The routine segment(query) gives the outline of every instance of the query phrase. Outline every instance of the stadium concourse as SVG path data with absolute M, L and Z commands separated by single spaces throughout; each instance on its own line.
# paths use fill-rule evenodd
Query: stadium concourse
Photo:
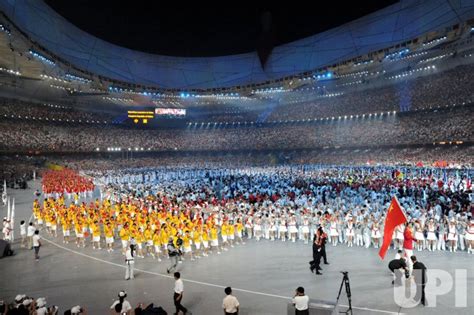
M 230 285 L 240 304 L 238 314 L 294 314 L 296 306 L 305 315 L 307 304 L 291 302 L 299 286 L 312 299 L 335 304 L 345 270 L 350 278 L 351 300 L 344 287 L 338 307 L 341 312 L 352 306 L 352 314 L 471 314 L 474 307 L 474 110 L 474 0 L 392 0 L 356 15 L 325 26 L 322 18 L 310 17 L 318 27 L 311 37 L 281 40 L 272 48 L 271 10 L 262 14 L 264 30 L 257 50 L 219 56 L 212 50 L 207 56 L 180 57 L 147 53 L 115 45 L 84 29 L 105 29 L 100 9 L 84 19 L 97 1 L 70 2 L 72 17 L 49 1 L 0 1 L 0 215 L 2 219 L 0 248 L 12 248 L 15 254 L 0 259 L 0 315 L 23 314 L 144 314 L 136 307 L 153 303 L 171 314 L 182 304 L 193 314 L 223 314 L 224 289 Z M 146 10 L 163 13 L 179 24 L 167 34 L 158 17 L 141 21 L 142 14 L 134 18 L 135 3 L 107 7 L 107 16 L 113 18 L 112 10 L 124 9 L 127 32 L 112 31 L 113 36 L 147 38 L 144 31 L 157 30 L 151 43 L 170 45 L 159 36 L 174 38 L 178 28 L 199 36 L 199 23 L 186 23 L 181 10 Z M 208 11 L 190 13 L 209 23 L 229 12 Z M 387 266 L 402 251 L 395 264 L 407 272 L 400 284 Z M 417 273 L 422 264 L 412 264 L 412 253 L 428 270 L 428 282 Z M 427 301 L 419 294 L 402 300 L 400 290 L 420 293 L 426 284 Z M 179 270 L 184 284 L 183 298 L 179 303 L 180 281 L 173 278 L 173 271 Z M 299 31 L 300 23 L 291 23 L 278 30 Z M 354 13 L 364 4 L 356 2 L 343 4 Z M 224 38 L 236 38 L 243 25 L 233 25 L 235 30 Z M 384 260 L 379 255 L 391 244 Z M 194 50 L 183 46 L 183 56 Z M 115 300 L 127 298 L 112 309 Z

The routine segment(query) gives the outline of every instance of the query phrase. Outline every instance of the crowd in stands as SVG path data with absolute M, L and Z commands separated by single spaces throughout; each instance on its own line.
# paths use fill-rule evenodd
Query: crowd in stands
M 359 115 L 377 112 L 399 111 L 401 106 L 410 110 L 414 110 L 441 107 L 448 105 L 474 102 L 474 91 L 471 84 L 474 79 L 474 65 L 465 65 L 443 72 L 411 79 L 401 80 L 393 84 L 382 87 L 344 93 L 343 95 L 329 98 L 320 98 L 314 101 L 279 106 L 268 116 L 268 121 L 293 120 L 350 115 Z
M 322 89 L 327 93 L 341 93 L 341 95 L 330 97 L 325 97 L 321 95 L 308 96 L 308 92 L 288 92 L 283 95 L 279 95 L 283 101 L 271 111 L 266 120 L 266 122 L 292 120 L 303 120 L 308 119 L 368 114 L 373 113 L 400 111 L 400 107 L 410 111 L 441 107 L 454 104 L 470 103 L 474 101 L 474 93 L 470 83 L 474 78 L 474 65 L 465 65 L 443 72 L 435 72 L 429 75 L 411 78 L 399 79 L 393 82 L 388 81 L 382 86 L 371 86 L 370 82 L 366 82 L 366 86 L 359 86 L 359 89 L 342 88 Z M 248 110 L 232 114 L 228 113 L 210 112 L 206 115 L 191 117 L 191 121 L 204 122 L 239 122 L 252 121 L 256 122 L 263 110 Z M 310 100 L 287 104 L 284 100 L 292 96 Z M 388 80 L 388 74 L 384 77 L 377 78 L 376 81 Z
M 445 141 L 470 141 L 474 140 L 473 133 L 474 118 L 470 106 L 462 106 L 447 110 L 405 115 L 393 115 L 329 121 L 309 124 L 292 124 L 274 127 L 270 126 L 241 128 L 212 128 L 162 129 L 139 129 L 103 126 L 53 126 L 42 122 L 10 121 L 0 121 L 0 151 L 24 151 L 28 150 L 90 152 L 99 149 L 104 150 L 108 147 L 120 147 L 124 150 L 136 147 L 154 151 L 167 151 L 242 150 L 261 150 L 315 148 L 330 146 L 350 147 L 357 146 L 367 146 L 421 144 Z
M 46 118 L 50 121 L 75 122 L 100 121 L 100 123 L 111 121 L 112 116 L 104 113 L 96 113 L 75 109 L 72 107 L 54 104 L 37 103 L 5 98 L 0 98 L 0 117 L 13 118 L 25 118 L 39 120 L 46 120 Z

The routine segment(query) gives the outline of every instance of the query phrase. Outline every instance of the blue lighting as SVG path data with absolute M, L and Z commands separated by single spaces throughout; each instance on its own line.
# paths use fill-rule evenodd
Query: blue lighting
M 31 50 L 28 52 L 36 58 L 43 62 L 53 66 L 55 65 L 55 62 L 36 52 L 36 51 Z

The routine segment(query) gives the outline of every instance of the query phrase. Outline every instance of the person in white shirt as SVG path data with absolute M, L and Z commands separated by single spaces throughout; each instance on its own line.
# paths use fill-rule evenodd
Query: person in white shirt
M 29 249 L 33 249 L 33 237 L 36 230 L 36 227 L 32 224 L 34 223 L 30 222 L 28 227 L 27 229 L 27 233 L 28 245 L 27 245 Z
M 309 298 L 304 292 L 304 288 L 299 286 L 296 290 L 295 295 L 292 301 L 292 302 L 295 306 L 295 315 L 309 315 L 309 311 L 308 306 L 309 302 Z
M 33 247 L 35 252 L 35 257 L 36 261 L 38 261 L 40 257 L 39 256 L 39 252 L 41 244 L 39 232 L 40 231 L 36 230 L 34 235 L 32 239 L 33 243 Z
M 38 298 L 36 302 L 36 315 L 46 315 L 48 314 L 48 310 L 46 306 L 46 300 L 43 298 Z
M 175 281 L 173 298 L 175 307 L 176 307 L 176 313 L 174 314 L 179 314 L 180 310 L 181 311 L 185 314 L 189 314 L 187 309 L 183 306 L 181 305 L 181 301 L 183 296 L 184 288 L 183 282 L 180 278 L 180 273 L 175 271 L 174 275 Z
M 224 314 L 227 315 L 238 315 L 239 307 L 239 303 L 236 297 L 232 295 L 232 291 L 231 287 L 226 287 L 225 290 L 226 296 L 223 300 L 223 302 L 222 306 L 224 310 Z
M 126 269 L 125 280 L 134 279 L 134 257 L 135 245 L 131 244 L 130 244 L 126 252 L 125 257 Z
M 122 315 L 124 313 L 128 314 L 126 315 L 131 315 L 132 307 L 129 301 L 128 301 L 124 299 L 128 296 L 127 295 L 126 291 L 121 290 L 118 295 L 119 299 L 120 300 L 116 300 L 111 306 L 110 309 L 110 313 L 116 315 L 114 314 L 118 314 Z
M 395 259 L 399 260 L 402 256 L 402 252 L 403 254 L 402 250 L 398 250 L 395 256 Z
M 7 241 L 11 241 L 11 230 L 10 220 L 9 220 L 6 218 L 4 218 L 3 221 L 3 230 L 2 228 L 3 235 L 3 239 Z
M 26 229 L 26 224 L 24 220 L 23 219 L 20 223 L 20 230 L 21 242 L 21 246 L 22 248 L 26 247 L 27 240 L 26 236 L 27 232 Z

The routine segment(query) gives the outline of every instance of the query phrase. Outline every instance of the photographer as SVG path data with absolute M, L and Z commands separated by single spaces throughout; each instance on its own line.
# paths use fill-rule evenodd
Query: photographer
M 110 313 L 113 314 L 119 314 L 121 315 L 125 313 L 127 315 L 131 315 L 132 308 L 130 302 L 125 299 L 127 295 L 126 291 L 120 291 L 118 295 L 119 300 L 117 300 L 111 305 L 110 309 Z
M 171 270 L 176 268 L 180 254 L 180 252 L 176 247 L 173 241 L 173 237 L 170 237 L 169 240 L 167 247 L 167 249 L 170 260 L 171 263 L 169 268 L 167 268 L 167 273 L 170 273 Z
M 309 297 L 306 295 L 303 287 L 298 287 L 295 292 L 295 296 L 293 297 L 292 302 L 295 307 L 295 315 L 309 315 Z
M 399 259 L 395 259 L 391 261 L 390 261 L 388 266 L 391 272 L 395 274 L 395 280 L 392 280 L 392 285 L 396 284 L 398 286 L 402 285 L 401 284 L 401 280 L 402 274 L 401 270 L 403 269 L 405 274 L 405 277 L 408 278 L 410 277 L 408 266 L 405 259 L 403 257 Z
M 176 237 L 176 247 L 178 251 L 179 255 L 178 256 L 178 263 L 182 263 L 183 259 L 183 254 L 182 249 L 183 243 L 183 239 L 182 239 L 180 234 L 178 233 Z
M 64 315 L 87 315 L 87 314 L 86 310 L 82 307 L 78 305 L 73 307 L 70 310 L 66 310 L 64 313 Z

